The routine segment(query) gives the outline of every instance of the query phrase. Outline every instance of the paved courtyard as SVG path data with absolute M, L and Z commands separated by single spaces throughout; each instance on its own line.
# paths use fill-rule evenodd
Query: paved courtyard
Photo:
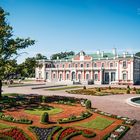
M 118 95 L 100 96 L 81 95 L 71 94 L 69 94 L 64 91 L 47 91 L 43 89 L 37 89 L 31 90 L 32 86 L 27 86 L 29 87 L 14 87 L 10 88 L 6 87 L 3 87 L 3 93 L 15 93 L 32 94 L 49 95 L 53 95 L 68 96 L 72 96 L 80 98 L 87 98 L 91 100 L 92 102 L 92 106 L 99 109 L 100 110 L 114 114 L 120 115 L 125 117 L 125 116 L 130 118 L 137 119 L 138 121 L 134 127 L 123 137 L 123 140 L 139 140 L 140 138 L 140 134 L 139 130 L 140 126 L 140 108 L 138 108 L 131 106 L 126 103 L 126 99 L 127 99 L 134 96 L 139 96 L 137 95 L 132 94 Z

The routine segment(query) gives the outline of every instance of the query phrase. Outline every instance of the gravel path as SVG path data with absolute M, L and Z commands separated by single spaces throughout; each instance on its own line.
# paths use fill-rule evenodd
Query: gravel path
M 91 100 L 92 102 L 92 106 L 99 109 L 99 110 L 103 110 L 103 111 L 118 115 L 125 116 L 130 118 L 137 119 L 138 121 L 135 125 L 123 138 L 123 140 L 140 140 L 140 134 L 139 130 L 140 126 L 140 108 L 138 108 L 131 106 L 126 103 L 126 99 L 127 99 L 134 96 L 139 96 L 137 95 L 132 94 L 118 95 L 100 96 L 81 95 L 71 94 L 69 94 L 64 91 L 45 91 L 44 89 L 40 89 L 32 90 L 31 87 L 17 87 L 13 88 L 3 87 L 4 94 L 5 93 L 15 93 L 32 94 L 49 95 L 56 95 L 67 96 L 71 96 L 81 98 L 87 98 Z

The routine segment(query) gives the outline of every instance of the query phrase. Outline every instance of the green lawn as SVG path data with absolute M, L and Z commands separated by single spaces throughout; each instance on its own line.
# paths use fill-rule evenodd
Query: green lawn
M 53 108 L 55 109 L 47 110 L 42 110 L 38 109 L 30 110 L 25 110 L 26 113 L 33 115 L 42 115 L 43 112 L 48 112 L 49 115 L 54 115 L 62 112 L 63 110 L 60 108 Z
M 10 128 L 12 127 L 6 124 L 0 123 L 0 129 L 5 129 Z
M 103 130 L 109 126 L 115 121 L 111 120 L 97 116 L 94 120 L 84 123 L 78 124 L 76 124 L 76 126 L 80 126 L 83 127 L 96 129 L 101 130 Z
M 77 88 L 81 88 L 81 86 L 65 86 L 67 87 L 54 88 L 47 89 L 47 90 L 54 91 L 61 90 L 72 89 Z

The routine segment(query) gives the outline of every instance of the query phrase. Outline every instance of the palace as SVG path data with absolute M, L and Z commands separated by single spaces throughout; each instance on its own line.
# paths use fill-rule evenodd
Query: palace
M 80 52 L 76 55 L 69 56 L 65 58 L 61 59 L 57 58 L 56 60 L 41 60 L 39 61 L 39 65 L 36 69 L 36 80 L 43 80 L 47 82 L 59 82 L 67 84 L 77 83 L 86 84 L 135 84 L 139 84 L 140 82 L 140 57 L 134 55 L 127 52 L 125 52 L 122 54 L 118 54 L 115 48 L 114 50 L 113 48 L 112 52 L 108 53 L 98 51 L 95 53 L 91 54 L 87 54 L 83 51 Z

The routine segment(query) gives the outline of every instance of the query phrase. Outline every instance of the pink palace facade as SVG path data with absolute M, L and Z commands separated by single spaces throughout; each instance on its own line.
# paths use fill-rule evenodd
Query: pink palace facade
M 69 84 L 76 82 L 83 84 L 89 83 L 89 81 L 92 81 L 94 85 L 95 84 L 139 84 L 140 82 L 140 57 L 125 52 L 122 54 L 117 54 L 116 48 L 111 51 L 113 52 L 107 53 L 98 51 L 95 53 L 91 54 L 87 54 L 83 51 L 80 52 L 76 55 L 69 56 L 63 59 L 56 58 L 58 59 L 54 60 L 40 60 L 39 62 L 40 66 L 36 68 L 36 80 L 42 80 L 48 82 L 62 83 Z

